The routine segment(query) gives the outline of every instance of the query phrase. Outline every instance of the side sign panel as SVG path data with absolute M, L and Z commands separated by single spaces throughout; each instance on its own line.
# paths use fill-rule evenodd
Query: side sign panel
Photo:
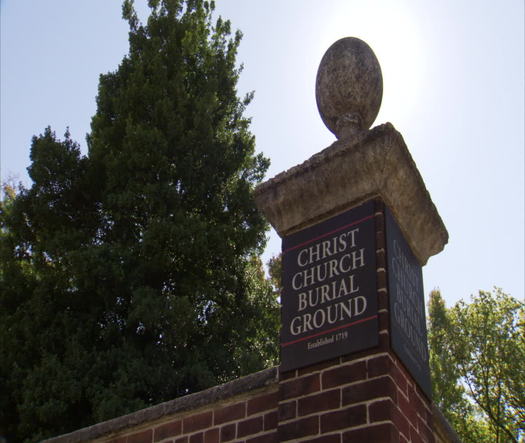
M 281 370 L 286 371 L 378 345 L 378 320 L 377 309 L 374 201 L 366 203 L 283 239 L 283 277 L 281 345 Z
M 407 368 L 426 395 L 431 399 L 431 388 L 425 310 L 422 269 L 399 228 L 390 210 L 386 207 L 386 237 L 388 272 L 388 283 L 390 322 L 391 327 L 390 334 L 392 348 Z

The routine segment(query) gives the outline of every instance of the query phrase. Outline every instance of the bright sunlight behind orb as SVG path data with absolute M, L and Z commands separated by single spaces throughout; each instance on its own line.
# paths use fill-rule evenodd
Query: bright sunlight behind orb
M 321 32 L 320 39 L 326 46 L 323 51 L 340 38 L 348 36 L 357 37 L 367 42 L 378 58 L 383 73 L 383 99 L 381 109 L 373 126 L 388 121 L 401 127 L 407 122 L 414 119 L 422 108 L 420 89 L 425 72 L 426 61 L 419 42 L 421 37 L 415 17 L 407 2 L 382 0 L 371 2 L 351 1 L 329 2 L 324 4 L 333 11 L 332 19 Z

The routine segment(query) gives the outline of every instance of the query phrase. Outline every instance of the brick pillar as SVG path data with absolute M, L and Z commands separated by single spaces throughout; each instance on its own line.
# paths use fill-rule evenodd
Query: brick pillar
M 387 207 L 394 216 L 405 239 L 420 265 L 424 265 L 430 256 L 439 252 L 447 241 L 448 235 L 401 136 L 391 125 L 387 124 L 335 143 L 306 162 L 260 185 L 256 192 L 256 202 L 283 239 L 370 200 L 374 202 L 378 345 L 279 373 L 278 441 L 341 442 L 421 442 L 434 443 L 431 402 L 391 346 L 391 316 L 388 284 L 389 276 L 385 221 Z
M 391 349 L 389 337 L 389 313 L 384 216 L 384 204 L 377 198 L 375 215 L 376 235 L 376 256 L 379 329 L 379 347 L 351 354 L 303 368 L 281 373 L 279 384 L 279 425 L 278 429 L 279 441 L 344 442 L 433 442 L 431 405 L 428 400 Z

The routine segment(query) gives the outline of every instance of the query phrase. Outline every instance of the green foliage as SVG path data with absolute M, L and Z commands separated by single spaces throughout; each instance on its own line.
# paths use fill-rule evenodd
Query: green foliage
M 429 305 L 429 333 L 430 361 L 435 401 L 454 427 L 464 442 L 516 442 L 525 440 L 525 370 L 525 305 L 496 288 L 492 293 L 483 291 L 473 297 L 470 304 L 461 301 L 451 308 L 447 308 L 438 290 L 431 293 Z
M 282 289 L 282 254 L 278 254 L 278 255 L 271 258 L 270 259 L 267 264 L 271 283 L 273 287 L 276 294 L 280 296 Z
M 255 207 L 251 192 L 268 168 L 268 160 L 255 153 L 254 140 L 243 112 L 252 95 L 238 99 L 236 86 L 240 71 L 234 64 L 241 34 L 230 35 L 230 23 L 219 19 L 212 24 L 213 3 L 197 0 L 149 0 L 151 14 L 146 24 L 139 23 L 131 1 L 124 1 L 123 15 L 130 25 L 129 52 L 115 72 L 101 75 L 96 110 L 88 139 L 88 155 L 84 157 L 68 133 L 60 141 L 48 127 L 42 135 L 33 138 L 29 171 L 33 186 L 5 196 L 1 209 L 0 254 L 0 344 L 2 355 L 0 369 L 0 411 L 0 432 L 13 441 L 32 441 L 65 432 L 205 388 L 277 363 L 278 305 L 270 283 L 266 280 L 257 256 L 263 249 L 267 224 Z

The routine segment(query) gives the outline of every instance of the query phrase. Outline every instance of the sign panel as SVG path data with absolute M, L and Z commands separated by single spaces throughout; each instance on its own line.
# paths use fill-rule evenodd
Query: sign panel
M 386 207 L 386 236 L 389 304 L 391 331 L 390 330 L 391 344 L 393 349 L 426 395 L 431 399 L 431 388 L 425 310 L 422 269 L 400 230 L 390 210 Z
M 281 336 L 281 370 L 286 371 L 378 345 L 378 321 L 377 310 L 374 202 L 370 201 L 311 227 L 283 238 L 283 286 L 281 316 L 282 321 Z

